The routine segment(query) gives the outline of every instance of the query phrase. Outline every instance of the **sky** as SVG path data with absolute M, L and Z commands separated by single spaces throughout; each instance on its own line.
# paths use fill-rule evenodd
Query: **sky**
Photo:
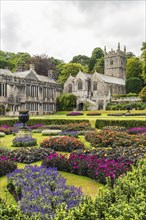
M 143 41 L 146 41 L 146 0 L 139 0 L 135 1 L 131 0 L 105 0 L 97 1 L 89 0 L 82 0 L 78 1 L 68 0 L 64 1 L 60 0 L 57 1 L 53 0 L 48 1 L 34 0 L 19 0 L 15 1 L 11 0 L 1 0 L 1 15 L 0 22 L 1 36 L 0 49 L 4 51 L 13 52 L 27 52 L 32 55 L 38 55 L 45 54 L 49 57 L 53 57 L 68 62 L 76 55 L 85 55 L 90 57 L 94 48 L 99 47 L 103 49 L 105 45 L 108 52 L 112 48 L 116 50 L 119 41 L 121 45 L 121 51 L 126 45 L 127 50 L 132 52 L 138 57 L 141 53 L 140 49 Z

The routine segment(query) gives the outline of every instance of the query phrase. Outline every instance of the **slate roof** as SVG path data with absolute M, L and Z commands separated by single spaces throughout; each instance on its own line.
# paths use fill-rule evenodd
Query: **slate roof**
M 21 72 L 16 72 L 12 73 L 10 70 L 4 69 L 0 69 L 0 74 L 2 74 L 15 77 L 15 76 L 17 77 L 29 79 L 30 78 L 26 76 L 30 73 L 33 72 L 34 76 L 35 74 L 36 80 L 38 79 L 40 81 L 53 83 L 57 84 L 56 83 L 53 79 L 48 78 L 50 77 L 39 75 L 33 70 L 28 70 Z
M 104 82 L 116 84 L 123 85 L 125 85 L 125 80 L 120 78 L 110 76 L 103 74 L 101 74 L 96 72 L 93 74 L 97 74 Z

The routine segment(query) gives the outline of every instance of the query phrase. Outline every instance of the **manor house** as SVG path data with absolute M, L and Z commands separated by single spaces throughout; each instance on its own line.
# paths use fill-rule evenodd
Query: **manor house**
M 46 76 L 39 75 L 35 72 L 34 67 L 35 66 L 31 64 L 29 70 L 22 72 L 16 72 L 12 73 L 10 70 L 4 69 L 0 69 L 0 114 L 3 115 L 18 115 L 18 111 L 24 109 L 25 109 L 29 110 L 31 115 L 36 114 L 45 114 L 52 113 L 56 111 L 56 98 L 58 93 L 60 93 L 61 89 L 53 79 L 51 76 L 51 72 L 48 73 L 48 77 Z
M 64 85 L 64 93 L 72 93 L 77 96 L 77 110 L 83 110 L 84 106 L 88 103 L 89 107 L 89 109 L 96 110 L 101 109 L 105 109 L 108 102 L 110 102 L 113 94 L 125 94 L 125 88 L 126 66 L 126 47 L 124 47 L 124 51 L 121 51 L 120 47 L 120 43 L 118 43 L 118 47 L 116 51 L 112 50 L 112 48 L 110 52 L 106 52 L 106 46 L 104 49 L 104 74 L 99 73 L 95 72 L 94 74 L 89 74 L 79 71 L 77 75 L 74 77 L 70 75 Z

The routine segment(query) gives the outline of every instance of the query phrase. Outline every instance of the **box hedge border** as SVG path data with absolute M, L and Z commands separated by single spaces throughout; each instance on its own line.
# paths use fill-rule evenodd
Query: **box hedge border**
M 95 123 L 95 127 L 100 129 L 106 126 L 122 126 L 128 128 L 137 127 L 141 127 L 146 126 L 146 120 L 113 120 L 107 119 L 109 120 L 101 119 L 97 119 Z
M 88 122 L 89 124 L 89 120 L 84 120 L 80 119 L 82 120 L 66 119 L 29 119 L 29 121 L 27 123 L 28 127 L 30 125 L 38 124 L 51 125 L 59 125 L 73 123 Z M 4 124 L 6 125 L 13 126 L 14 124 L 19 122 L 19 120 L 17 119 L 6 119 L 4 120 L 0 120 L 0 125 L 4 125 Z

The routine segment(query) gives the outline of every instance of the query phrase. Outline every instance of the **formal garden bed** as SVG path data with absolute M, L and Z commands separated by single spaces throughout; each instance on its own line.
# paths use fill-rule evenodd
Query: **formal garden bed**
M 88 121 L 68 121 L 67 124 L 57 124 L 55 120 L 55 124 L 39 123 L 30 125 L 32 130 L 32 136 L 36 138 L 38 145 L 26 147 L 18 146 L 15 149 L 9 142 L 8 146 L 6 141 L 11 135 L 11 140 L 15 140 L 15 136 L 16 128 L 15 133 L 12 126 L 4 124 L 0 125 L 0 132 L 8 133 L 0 139 L 0 176 L 8 175 L 8 188 L 16 200 L 20 201 L 20 205 L 11 207 L 5 201 L 0 199 L 0 207 L 5 207 L 6 211 L 8 208 L 7 216 L 12 215 L 12 211 L 23 219 L 61 219 L 76 219 L 81 218 L 81 208 L 82 206 L 83 219 L 118 219 L 120 215 L 125 215 L 118 212 L 118 199 L 122 201 L 123 207 L 122 194 L 117 198 L 114 193 L 119 192 L 126 196 L 126 186 L 124 191 L 120 191 L 124 180 L 130 190 L 126 198 L 130 207 L 132 207 L 130 198 L 134 199 L 134 193 L 136 193 L 128 181 L 135 172 L 137 179 L 133 176 L 133 181 L 136 188 L 139 182 L 143 194 L 139 199 L 139 203 L 144 205 L 143 201 L 145 195 L 144 190 L 146 190 L 142 184 L 145 178 L 144 168 L 146 153 L 146 142 L 145 123 L 139 122 L 136 128 L 132 127 L 133 122 L 130 122 L 131 128 L 125 124 L 120 122 L 121 127 L 116 124 L 110 124 L 102 123 L 103 130 L 97 130 L 93 129 Z M 55 168 L 61 171 L 88 177 L 104 185 L 108 188 L 96 197 L 95 201 L 85 196 L 80 189 L 72 188 L 65 185 L 65 179 L 64 181 L 58 172 Z M 38 167 L 32 165 L 22 169 L 17 169 L 19 163 L 30 164 L 37 161 L 41 161 L 42 166 Z M 44 137 L 42 131 L 46 129 L 54 131 L 55 136 Z M 132 217 L 141 211 L 135 208 L 131 214 Z M 145 215 L 144 207 L 141 212 L 141 216 Z M 1 212 L 0 216 L 6 216 L 6 214 Z M 61 152 L 70 152 L 65 154 Z M 126 218 L 130 220 L 130 216 Z M 139 220 L 143 220 L 142 216 Z M 98 120 L 95 125 L 97 126 Z M 30 190 L 32 194 L 30 196 Z

